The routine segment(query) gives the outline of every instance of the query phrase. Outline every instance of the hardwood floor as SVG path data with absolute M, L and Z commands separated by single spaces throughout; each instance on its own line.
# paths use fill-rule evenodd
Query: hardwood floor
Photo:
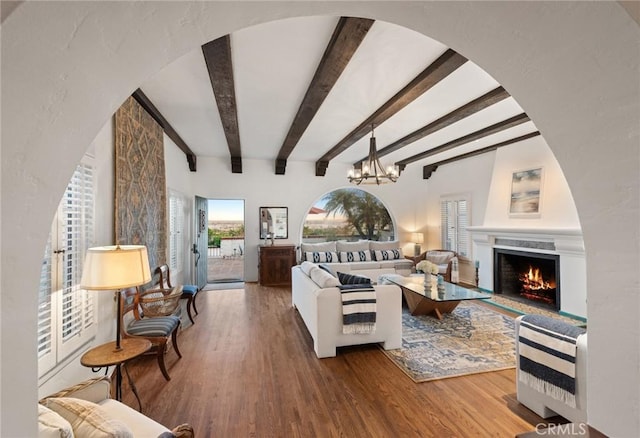
M 169 427 L 187 422 L 192 424 L 198 437 L 511 437 L 533 429 L 542 419 L 518 403 L 515 397 L 515 370 L 508 370 L 415 384 L 374 346 L 346 347 L 339 349 L 337 357 L 318 360 L 313 351 L 312 340 L 296 310 L 292 308 L 290 289 L 265 287 L 248 282 L 245 289 L 199 292 L 197 306 L 200 312 L 194 325 L 180 331 L 179 346 L 184 358 L 178 359 L 174 351 L 167 352 L 166 363 L 172 379 L 168 383 L 163 378 L 154 355 L 145 356 L 130 363 L 128 368 L 141 396 L 144 413 Z M 136 409 L 137 403 L 125 380 L 123 401 Z

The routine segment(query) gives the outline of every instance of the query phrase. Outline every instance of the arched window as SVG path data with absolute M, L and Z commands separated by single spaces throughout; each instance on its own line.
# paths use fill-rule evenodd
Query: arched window
M 361 239 L 386 241 L 395 239 L 395 232 L 392 217 L 382 202 L 375 196 L 363 190 L 356 188 L 346 188 L 332 191 L 317 201 L 309 211 L 303 227 L 302 242 L 306 243 L 341 240 L 356 241 Z

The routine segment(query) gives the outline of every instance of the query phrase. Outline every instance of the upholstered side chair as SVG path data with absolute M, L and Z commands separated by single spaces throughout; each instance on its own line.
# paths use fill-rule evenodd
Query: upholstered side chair
M 196 324 L 193 318 L 192 310 L 197 316 L 198 312 L 196 305 L 196 296 L 199 291 L 197 286 L 193 285 L 182 285 L 182 294 L 181 298 L 187 300 L 187 314 L 192 324 Z M 156 268 L 155 274 L 159 276 L 159 284 L 161 288 L 169 289 L 173 288 L 170 277 L 169 266 L 164 264 Z
M 178 347 L 177 336 L 180 325 L 180 317 L 172 314 L 164 316 L 145 316 L 143 308 L 141 304 L 141 295 L 137 287 L 121 290 L 121 333 L 123 338 L 132 337 L 141 337 L 149 340 L 156 351 L 158 364 L 163 375 L 168 382 L 171 379 L 165 365 L 165 356 L 169 339 L 170 339 L 178 357 L 182 357 Z

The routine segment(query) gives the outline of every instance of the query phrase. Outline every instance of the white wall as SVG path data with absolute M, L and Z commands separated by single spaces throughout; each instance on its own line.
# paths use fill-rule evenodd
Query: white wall
M 262 243 L 259 237 L 259 208 L 263 206 L 277 206 L 288 207 L 288 239 L 277 239 L 276 244 L 300 244 L 303 224 L 310 206 L 325 194 L 335 189 L 349 186 L 346 178 L 348 167 L 344 165 L 332 164 L 329 168 L 325 177 L 315 177 L 314 162 L 288 162 L 285 176 L 274 174 L 274 162 L 270 160 L 243 160 L 243 174 L 231 174 L 229 159 L 198 158 L 198 172 L 189 172 L 186 162 L 172 155 L 176 151 L 184 156 L 176 146 L 171 154 L 173 159 L 166 161 L 167 181 L 189 179 L 190 196 L 197 195 L 207 198 L 226 199 L 245 199 L 245 281 L 258 281 L 258 245 Z M 415 214 L 422 206 L 422 196 L 427 184 L 417 180 L 417 173 L 421 172 L 421 168 L 415 167 L 402 175 L 398 183 L 391 185 L 359 187 L 378 197 L 393 214 L 398 237 L 406 254 L 412 254 L 413 248 L 409 240 L 409 233 L 413 231 Z
M 477 224 L 489 227 L 533 228 L 539 229 L 557 228 L 580 229 L 580 224 L 575 204 L 565 177 L 555 157 L 542 137 L 538 136 L 527 140 L 516 145 L 507 146 L 496 150 L 494 172 L 491 180 L 490 195 L 487 201 L 484 221 Z M 541 195 L 540 215 L 531 218 L 509 217 L 510 193 L 513 172 L 538 167 L 543 167 L 543 177 Z
M 640 287 L 637 274 L 640 263 L 640 182 L 637 120 L 640 112 L 640 86 L 638 78 L 640 28 L 617 2 L 249 2 L 123 2 L 22 2 L 2 23 L 2 207 L 0 323 L 0 435 L 15 437 L 36 435 L 37 365 L 35 346 L 37 294 L 15 294 L 15 290 L 37 291 L 40 260 L 52 214 L 76 163 L 113 112 L 142 82 L 182 54 L 206 42 L 249 25 L 292 16 L 322 14 L 360 16 L 390 21 L 428 35 L 466 56 L 487 71 L 510 92 L 540 129 L 563 169 L 577 206 L 587 248 L 589 312 L 589 352 L 588 375 L 590 425 L 610 436 L 640 436 L 640 345 L 636 342 L 611 342 L 622 334 L 631 341 L 640 338 Z M 404 204 L 400 216 L 410 208 Z

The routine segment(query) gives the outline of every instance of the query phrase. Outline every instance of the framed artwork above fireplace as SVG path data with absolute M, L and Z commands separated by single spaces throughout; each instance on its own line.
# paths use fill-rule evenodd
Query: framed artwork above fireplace
M 538 167 L 529 169 L 514 171 L 512 175 L 509 210 L 510 217 L 518 217 L 535 218 L 540 217 L 541 211 L 541 200 L 543 176 L 543 167 Z

